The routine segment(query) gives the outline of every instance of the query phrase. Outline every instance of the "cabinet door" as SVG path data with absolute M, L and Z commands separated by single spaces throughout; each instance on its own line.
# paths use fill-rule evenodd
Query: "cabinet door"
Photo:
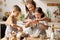
M 1 37 L 2 39 L 5 35 L 6 25 L 4 24 L 0 24 L 1 26 Z

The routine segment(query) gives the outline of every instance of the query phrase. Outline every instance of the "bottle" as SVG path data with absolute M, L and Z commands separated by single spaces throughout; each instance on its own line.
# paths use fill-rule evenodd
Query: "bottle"
M 40 35 L 40 40 L 44 40 L 44 38 L 45 36 L 41 34 Z
M 55 39 L 54 35 L 55 37 L 54 30 L 54 24 L 52 24 L 51 27 L 51 40 L 55 40 L 54 37 Z
M 21 36 L 21 32 L 18 32 L 17 35 L 17 40 L 20 40 Z
M 16 33 L 17 32 L 12 31 L 11 34 L 11 38 L 10 36 L 9 40 L 17 40 Z

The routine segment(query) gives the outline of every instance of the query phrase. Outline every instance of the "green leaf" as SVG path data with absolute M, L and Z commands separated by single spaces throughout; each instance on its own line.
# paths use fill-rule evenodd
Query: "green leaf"
M 20 20 L 23 21 L 25 16 L 25 14 L 21 14 Z

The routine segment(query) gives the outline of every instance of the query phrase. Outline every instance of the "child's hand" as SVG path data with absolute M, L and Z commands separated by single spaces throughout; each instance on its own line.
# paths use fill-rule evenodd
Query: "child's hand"
M 24 28 L 20 27 L 20 31 L 23 31 L 23 29 Z
M 29 23 L 32 23 L 34 21 L 30 19 L 29 18 Z
M 33 23 L 38 23 L 40 21 L 36 20 L 33 20 Z
M 32 22 L 32 20 L 30 19 L 25 19 L 24 22 Z
M 23 30 L 23 28 L 22 27 L 18 27 L 16 28 L 22 32 Z

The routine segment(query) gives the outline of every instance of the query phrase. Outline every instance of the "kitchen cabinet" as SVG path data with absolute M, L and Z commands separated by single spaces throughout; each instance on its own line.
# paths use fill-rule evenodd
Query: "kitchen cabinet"
M 4 35 L 2 37 L 5 35 L 4 33 L 5 33 L 5 30 L 6 30 L 6 25 L 4 24 L 5 23 L 5 21 L 2 21 L 0 22 L 0 29 L 1 31 L 0 31 L 0 35 L 3 35 L 1 33 L 3 33 Z M 55 23 L 55 22 L 48 22 L 48 25 L 51 26 L 53 23 L 55 27 L 56 28 L 58 29 L 59 28 L 60 29 L 60 23 Z M 25 24 L 19 21 L 17 22 L 17 25 L 22 26 L 24 28 L 25 25 L 24 25 Z M 49 31 L 52 31 L 50 30 L 52 28 L 48 29 Z M 51 32 L 49 32 L 48 34 L 51 34 Z M 46 32 L 48 32 L 47 30 Z M 51 36 L 49 35 L 49 37 Z M 60 30 L 59 30 L 60 31 Z M 29 39 L 30 39 L 30 38 Z
M 1 35 L 1 37 L 2 39 L 5 35 L 6 25 L 4 24 L 0 24 L 1 26 L 1 33 L 0 31 Z

